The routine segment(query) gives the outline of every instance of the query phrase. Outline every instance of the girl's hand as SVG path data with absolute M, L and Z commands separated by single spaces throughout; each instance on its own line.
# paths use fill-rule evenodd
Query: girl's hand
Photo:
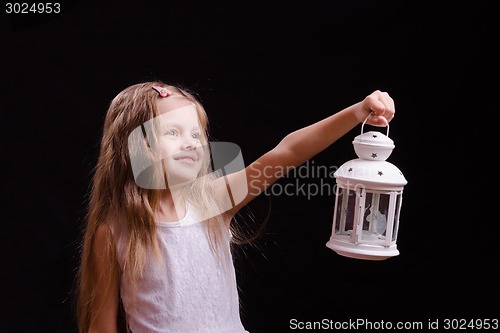
M 358 104 L 357 113 L 358 121 L 363 122 L 370 113 L 372 115 L 367 119 L 366 123 L 375 126 L 386 126 L 391 121 L 395 114 L 395 107 L 394 102 L 387 92 L 381 92 L 380 90 L 376 90 L 365 98 L 363 101 Z

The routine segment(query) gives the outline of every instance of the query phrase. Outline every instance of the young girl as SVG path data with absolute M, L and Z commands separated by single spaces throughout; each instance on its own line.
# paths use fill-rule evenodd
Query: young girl
M 384 127 L 393 117 L 395 112 L 393 99 L 385 92 L 375 91 L 363 100 L 318 122 L 289 134 L 274 148 L 241 170 L 219 176 L 211 170 L 207 114 L 198 100 L 187 90 L 160 82 L 147 82 L 128 87 L 113 99 L 106 116 L 98 161 L 93 179 L 82 251 L 82 259 L 78 277 L 78 323 L 80 332 L 186 332 L 241 333 L 246 332 L 240 320 L 238 293 L 230 245 L 237 235 L 234 217 L 239 210 L 276 181 L 283 172 L 273 172 L 300 165 L 327 147 L 368 117 L 367 124 Z

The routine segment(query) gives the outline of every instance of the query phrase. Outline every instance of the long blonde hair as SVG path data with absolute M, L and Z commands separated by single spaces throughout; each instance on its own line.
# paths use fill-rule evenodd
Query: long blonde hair
M 202 105 L 189 90 L 156 81 L 132 85 L 121 92 L 112 100 L 105 119 L 99 155 L 92 182 L 86 219 L 86 225 L 81 252 L 81 262 L 77 278 L 78 283 L 77 298 L 77 319 L 80 332 L 87 332 L 90 324 L 91 314 L 96 311 L 94 288 L 100 272 L 96 272 L 96 258 L 94 254 L 95 238 L 97 228 L 103 225 L 109 230 L 119 230 L 125 239 L 123 268 L 118 265 L 116 250 L 116 245 L 109 231 L 110 241 L 105 245 L 105 254 L 113 263 L 106 274 L 119 283 L 122 270 L 127 270 L 129 276 L 136 277 L 141 275 L 150 249 L 156 249 L 156 226 L 154 215 L 158 207 L 162 190 L 147 189 L 137 186 L 132 171 L 127 137 L 135 128 L 160 115 L 157 106 L 159 95 L 152 86 L 166 87 L 175 94 L 195 104 L 204 142 L 208 144 L 208 118 Z M 211 185 L 210 154 L 206 154 L 207 158 L 200 173 L 210 177 L 198 177 L 185 193 L 187 201 L 195 205 L 199 209 L 215 217 L 208 220 L 208 230 L 213 250 L 216 251 L 223 232 L 229 225 L 226 216 L 209 212 L 221 212 Z

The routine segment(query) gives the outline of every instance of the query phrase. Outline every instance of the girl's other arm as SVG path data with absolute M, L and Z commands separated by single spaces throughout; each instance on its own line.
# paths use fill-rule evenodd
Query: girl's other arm
M 117 333 L 117 318 L 119 290 L 118 285 L 116 262 L 116 258 L 110 254 L 109 247 L 113 242 L 113 238 L 108 226 L 102 225 L 97 228 L 94 243 L 94 254 L 96 266 L 96 270 L 95 275 L 96 279 L 95 290 L 95 297 L 92 305 L 92 309 L 89 333 Z
M 235 205 L 231 214 L 235 214 L 238 210 L 257 196 L 281 177 L 284 169 L 298 166 L 325 149 L 357 125 L 365 120 L 368 115 L 373 114 L 366 123 L 377 126 L 386 126 L 393 117 L 395 112 L 394 102 L 387 93 L 378 90 L 367 96 L 364 100 L 311 125 L 300 129 L 289 134 L 274 148 L 259 158 L 241 171 L 228 175 L 228 183 L 233 186 L 247 186 L 248 193 L 241 202 Z

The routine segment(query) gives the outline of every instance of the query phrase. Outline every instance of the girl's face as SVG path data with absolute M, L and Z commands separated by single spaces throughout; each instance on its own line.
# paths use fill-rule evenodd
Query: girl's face
M 182 105 L 174 105 L 172 97 L 161 99 L 158 103 L 160 113 L 159 120 L 161 131 L 158 139 L 159 147 L 164 164 L 169 187 L 189 183 L 195 180 L 201 169 L 204 157 L 203 140 L 203 130 L 200 128 L 197 111 L 194 105 L 190 103 Z

